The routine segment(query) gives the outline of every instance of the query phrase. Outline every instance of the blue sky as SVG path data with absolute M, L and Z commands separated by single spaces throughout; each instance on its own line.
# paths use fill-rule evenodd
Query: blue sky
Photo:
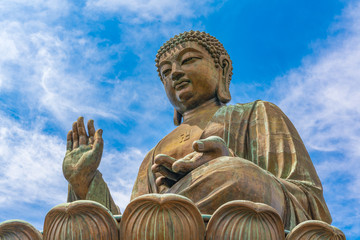
M 226 48 L 233 62 L 234 72 L 231 85 L 232 103 L 250 102 L 259 99 L 274 102 L 288 115 L 298 130 L 311 156 L 323 184 L 325 197 L 333 218 L 333 225 L 344 231 L 349 239 L 357 239 L 360 234 L 360 120 L 360 1 L 312 0 L 283 1 L 247 0 L 242 1 L 132 0 L 95 0 L 81 1 L 51 0 L 1 0 L 0 6 L 0 222 L 10 219 L 24 219 L 41 230 L 45 215 L 53 206 L 66 201 L 67 184 L 62 174 L 61 166 L 65 151 L 66 134 L 78 116 L 95 119 L 95 128 L 103 128 L 105 145 L 104 153 L 100 168 L 116 202 L 122 210 L 126 207 L 138 169 L 144 156 L 159 140 L 173 129 L 172 118 L 173 110 L 166 97 L 156 71 L 154 59 L 157 51 L 164 42 L 174 35 L 191 29 L 205 31 L 218 38 Z

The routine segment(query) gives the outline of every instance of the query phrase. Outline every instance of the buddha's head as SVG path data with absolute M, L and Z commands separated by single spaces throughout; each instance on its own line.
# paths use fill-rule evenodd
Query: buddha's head
M 215 38 L 204 32 L 194 31 L 190 31 L 177 35 L 165 43 L 160 49 L 156 57 L 156 63 L 161 81 L 163 82 L 166 93 L 175 110 L 174 122 L 177 126 L 180 123 L 182 114 L 199 106 L 204 103 L 214 99 L 220 104 L 225 104 L 231 100 L 229 88 L 232 72 L 232 64 L 229 56 L 221 43 Z

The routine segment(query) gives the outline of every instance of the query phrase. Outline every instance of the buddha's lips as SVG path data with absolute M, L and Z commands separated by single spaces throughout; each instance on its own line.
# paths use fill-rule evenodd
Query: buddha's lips
M 185 79 L 183 80 L 175 81 L 173 85 L 173 86 L 175 89 L 176 90 L 180 90 L 185 87 L 189 82 L 190 84 L 190 80 L 185 80 Z

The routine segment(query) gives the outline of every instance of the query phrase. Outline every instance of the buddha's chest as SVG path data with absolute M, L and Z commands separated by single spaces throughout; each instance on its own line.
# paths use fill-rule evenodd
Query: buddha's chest
M 158 154 L 165 154 L 174 158 L 177 159 L 181 158 L 194 151 L 192 147 L 193 142 L 200 139 L 203 132 L 203 129 L 196 125 L 182 124 L 172 132 L 162 139 L 158 145 L 155 150 L 155 156 Z

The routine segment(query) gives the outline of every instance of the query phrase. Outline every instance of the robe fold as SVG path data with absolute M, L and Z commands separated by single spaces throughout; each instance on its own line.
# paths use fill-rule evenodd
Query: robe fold
M 91 200 L 100 203 L 109 209 L 112 213 L 112 214 L 116 215 L 121 213 L 119 208 L 118 207 L 115 203 L 111 195 L 108 187 L 106 183 L 103 179 L 101 173 L 97 170 L 95 175 L 90 184 L 85 200 Z M 84 200 L 82 199 L 81 199 L 77 196 L 72 188 L 71 184 L 69 184 L 68 187 L 68 195 L 67 202 L 72 202 L 78 200 Z

